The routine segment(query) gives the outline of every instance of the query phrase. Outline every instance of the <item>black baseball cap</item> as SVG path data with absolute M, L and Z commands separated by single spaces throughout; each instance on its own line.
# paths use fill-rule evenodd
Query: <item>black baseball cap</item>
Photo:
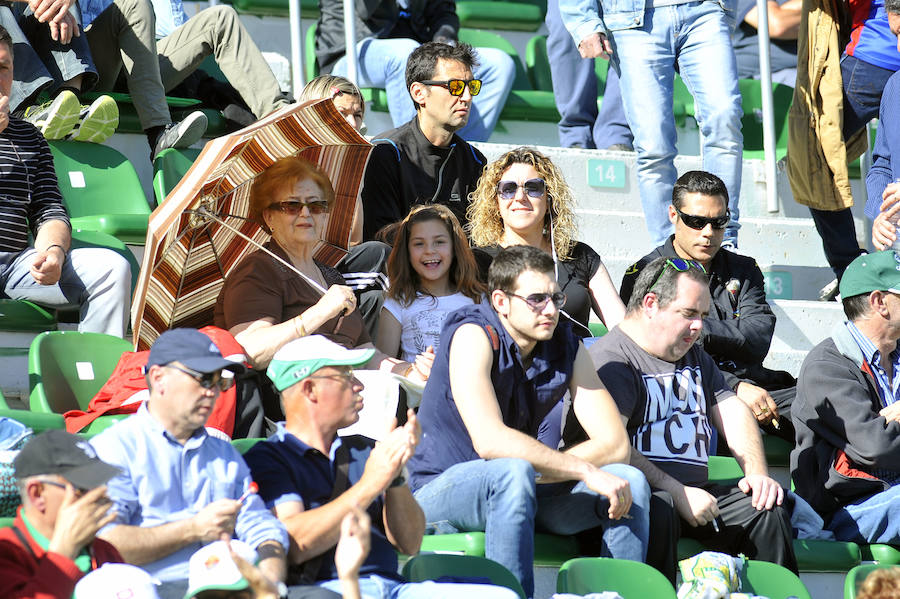
M 100 460 L 94 450 L 85 439 L 62 430 L 50 430 L 36 436 L 29 441 L 14 459 L 15 478 L 20 480 L 33 476 L 48 474 L 59 474 L 78 489 L 89 490 L 105 484 L 121 472 L 118 468 Z
M 202 373 L 210 373 L 224 369 L 229 370 L 237 374 L 244 372 L 245 368 L 242 364 L 224 358 L 218 348 L 209 337 L 196 329 L 184 328 L 178 328 L 163 332 L 156 340 L 151 347 L 146 369 L 156 365 L 165 365 L 174 362 L 179 362 L 189 369 Z

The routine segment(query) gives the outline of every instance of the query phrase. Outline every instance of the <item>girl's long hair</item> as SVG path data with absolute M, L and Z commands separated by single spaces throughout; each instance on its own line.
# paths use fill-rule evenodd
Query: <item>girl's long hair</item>
M 421 288 L 421 281 L 417 272 L 412 268 L 408 246 L 413 225 L 430 220 L 440 221 L 449 233 L 453 247 L 453 261 L 449 270 L 449 279 L 456 291 L 464 294 L 475 302 L 479 302 L 484 291 L 484 286 L 478 279 L 478 268 L 472 251 L 460 223 L 450 209 L 441 204 L 416 205 L 396 229 L 392 252 L 389 257 L 387 266 L 390 284 L 387 296 L 408 307 L 416 298 L 418 293 L 428 293 Z

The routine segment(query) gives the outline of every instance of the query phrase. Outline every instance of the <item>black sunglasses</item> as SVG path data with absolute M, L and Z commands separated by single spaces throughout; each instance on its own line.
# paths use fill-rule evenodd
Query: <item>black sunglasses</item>
M 461 96 L 464 92 L 465 88 L 468 87 L 471 96 L 477 96 L 480 92 L 482 85 L 482 80 L 478 79 L 462 80 L 464 79 L 451 79 L 447 80 L 423 80 L 418 82 L 427 85 L 445 87 L 452 96 Z
M 526 180 L 521 186 L 515 181 L 508 180 L 499 182 L 497 186 L 498 195 L 501 199 L 508 200 L 513 199 L 516 195 L 519 188 L 522 188 L 527 196 L 533 198 L 539 198 L 544 195 L 546 188 L 546 184 L 544 180 L 540 178 Z
M 226 391 L 234 385 L 236 379 L 232 376 L 228 377 L 223 376 L 222 371 L 218 371 L 210 373 L 202 373 L 170 364 L 166 364 L 164 367 L 179 371 L 191 377 L 202 387 L 208 390 L 215 387 L 222 391 Z
M 694 268 L 707 275 L 707 272 L 701 263 L 693 260 L 687 260 L 675 257 L 676 258 L 668 258 L 654 280 L 653 284 L 648 289 L 648 293 L 653 289 L 658 282 L 665 271 L 670 267 L 679 272 L 687 272 L 690 268 Z
M 701 230 L 708 224 L 712 225 L 712 228 L 718 230 L 724 229 L 730 220 L 730 210 L 726 210 L 724 215 L 717 217 L 706 217 L 687 214 L 675 207 L 677 213 L 685 225 L 692 229 Z
M 557 310 L 561 309 L 565 304 L 567 299 L 566 293 L 560 291 L 552 293 L 535 293 L 527 296 L 523 296 L 507 291 L 507 295 L 518 298 L 524 301 L 533 311 L 538 312 L 544 310 L 549 302 L 552 301 Z
M 298 215 L 305 206 L 311 215 L 319 215 L 328 212 L 328 202 L 325 200 L 319 200 L 308 202 L 303 202 L 295 200 L 287 200 L 289 201 L 276 202 L 269 205 L 268 209 L 277 210 L 292 216 Z

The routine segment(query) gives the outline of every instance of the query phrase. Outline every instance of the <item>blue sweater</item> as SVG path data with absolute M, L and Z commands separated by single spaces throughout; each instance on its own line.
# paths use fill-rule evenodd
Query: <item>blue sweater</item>
M 868 198 L 865 209 L 866 216 L 873 219 L 879 214 L 883 191 L 895 178 L 900 177 L 900 111 L 900 71 L 891 76 L 888 80 L 883 91 L 879 113 L 879 123 L 873 153 L 873 167 L 869 170 L 866 180 Z

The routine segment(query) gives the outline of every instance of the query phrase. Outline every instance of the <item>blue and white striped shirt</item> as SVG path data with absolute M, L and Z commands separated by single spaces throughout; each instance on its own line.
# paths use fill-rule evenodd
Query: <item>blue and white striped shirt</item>
M 900 352 L 896 348 L 889 356 L 892 366 L 892 375 L 890 380 L 881 365 L 881 353 L 868 337 L 863 334 L 853 323 L 848 321 L 845 325 L 862 352 L 872 371 L 878 386 L 879 396 L 882 406 L 885 407 L 900 399 Z

